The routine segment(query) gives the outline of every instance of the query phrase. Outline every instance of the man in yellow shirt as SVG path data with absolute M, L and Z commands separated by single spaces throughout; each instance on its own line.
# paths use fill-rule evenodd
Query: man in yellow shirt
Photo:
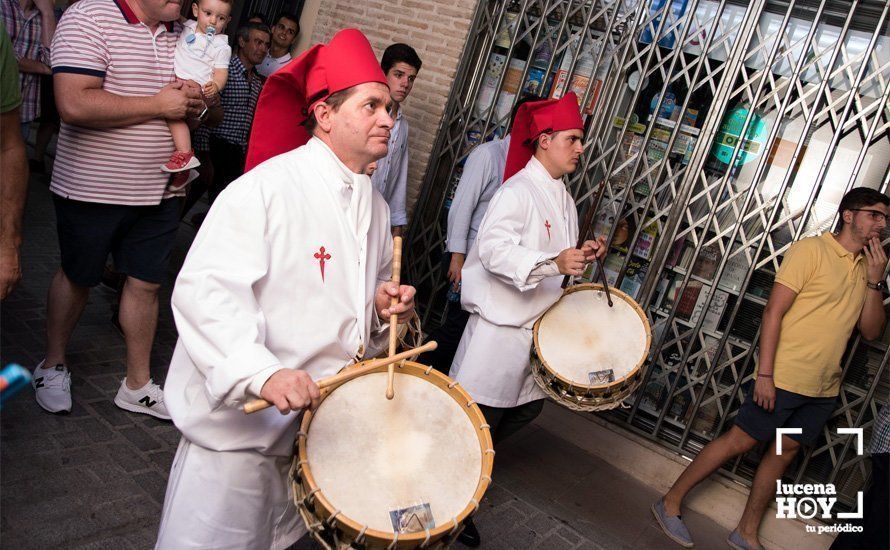
M 886 320 L 881 297 L 887 288 L 884 276 L 887 260 L 880 238 L 890 213 L 890 198 L 874 189 L 858 188 L 846 193 L 839 206 L 840 232 L 803 239 L 790 247 L 780 268 L 763 316 L 759 346 L 759 363 L 753 395 L 745 400 L 731 429 L 704 447 L 663 498 L 653 504 L 652 510 L 666 535 L 684 547 L 693 547 L 693 541 L 680 516 L 681 502 L 688 492 L 727 461 L 750 450 L 758 443 L 775 439 L 776 428 L 801 428 L 802 434 L 782 435 L 781 454 L 777 455 L 775 440 L 763 456 L 754 478 L 744 513 L 727 542 L 737 550 L 762 549 L 758 537 L 759 526 L 769 501 L 774 497 L 775 485 L 802 446 L 814 443 L 834 408 L 841 381 L 840 361 L 852 330 L 857 326 L 862 337 L 870 341 L 881 335 Z

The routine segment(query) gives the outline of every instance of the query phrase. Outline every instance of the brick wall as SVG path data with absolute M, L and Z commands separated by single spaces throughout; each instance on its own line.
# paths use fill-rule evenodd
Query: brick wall
M 409 165 L 408 198 L 409 213 L 413 210 L 425 172 L 439 122 L 442 116 L 458 63 L 466 40 L 474 10 L 478 0 L 452 0 L 448 2 L 440 0 L 326 0 L 321 3 L 310 43 L 326 42 L 340 29 L 351 27 L 359 28 L 367 35 L 379 58 L 386 47 L 395 42 L 405 42 L 416 49 L 423 63 L 411 94 L 402 106 L 410 124 L 409 146 L 410 155 Z

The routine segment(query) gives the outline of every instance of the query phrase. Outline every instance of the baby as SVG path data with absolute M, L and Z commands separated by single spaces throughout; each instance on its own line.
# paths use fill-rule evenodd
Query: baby
M 206 102 L 211 105 L 218 103 L 218 95 L 227 82 L 229 61 L 231 56 L 231 50 L 226 36 L 222 33 L 230 18 L 231 0 L 199 0 L 192 4 L 192 11 L 197 21 L 187 20 L 183 22 L 184 29 L 176 45 L 174 56 L 174 71 L 177 79 L 194 81 L 201 86 Z M 198 167 L 200 163 L 192 150 L 189 127 L 184 120 L 169 120 L 168 125 L 176 149 L 169 161 L 160 168 L 166 172 L 179 172 Z

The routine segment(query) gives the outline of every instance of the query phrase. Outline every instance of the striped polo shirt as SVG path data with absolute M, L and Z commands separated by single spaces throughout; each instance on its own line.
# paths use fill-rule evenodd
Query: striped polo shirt
M 54 35 L 51 58 L 53 74 L 70 73 L 101 77 L 103 91 L 122 96 L 151 96 L 173 80 L 174 49 L 182 27 L 179 23 L 161 23 L 154 31 L 140 21 L 125 0 L 80 0 L 66 10 Z M 133 125 L 110 128 L 91 128 L 62 122 L 50 190 L 62 197 L 80 201 L 125 205 L 153 205 L 174 194 L 164 191 L 170 175 L 160 170 L 175 149 L 166 121 L 159 118 Z

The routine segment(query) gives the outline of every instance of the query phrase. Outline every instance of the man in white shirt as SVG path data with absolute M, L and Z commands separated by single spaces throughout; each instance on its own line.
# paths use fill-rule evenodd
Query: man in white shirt
M 348 29 L 336 34 L 328 45 L 317 45 L 267 80 L 258 104 L 246 163 L 248 172 L 219 195 L 195 240 L 177 280 L 171 304 L 180 336 L 170 366 L 165 390 L 171 417 L 183 434 L 171 471 L 157 545 L 159 549 L 199 548 L 284 549 L 299 539 L 306 529 L 297 516 L 287 478 L 302 410 L 318 405 L 320 393 L 314 381 L 336 374 L 343 366 L 385 347 L 388 315 L 405 319 L 413 313 L 414 288 L 390 283 L 392 243 L 387 205 L 372 189 L 364 167 L 385 154 L 392 122 L 386 81 L 366 38 L 358 30 Z M 240 406 L 259 396 L 276 406 L 248 417 Z M 398 297 L 397 305 L 390 307 L 390 297 Z
M 300 31 L 299 21 L 294 15 L 287 13 L 281 13 L 272 26 L 271 46 L 267 55 L 264 61 L 255 68 L 262 76 L 267 77 L 291 61 L 292 57 L 291 50 L 293 44 Z
M 416 76 L 421 68 L 422 62 L 414 49 L 406 44 L 397 43 L 389 46 L 384 52 L 381 62 L 381 66 L 386 76 L 393 104 L 391 115 L 395 122 L 390 138 L 387 156 L 377 162 L 377 168 L 372 177 L 372 182 L 390 207 L 392 231 L 394 236 L 401 235 L 407 223 L 406 198 L 407 189 L 408 157 L 407 145 L 408 137 L 408 123 L 402 112 L 401 106 L 412 90 Z
M 491 141 L 477 145 L 466 159 L 447 217 L 447 246 L 444 263 L 450 285 L 447 294 L 449 302 L 443 324 L 431 333 L 430 338 L 438 343 L 438 349 L 423 355 L 419 361 L 432 366 L 444 373 L 448 373 L 464 329 L 470 315 L 460 307 L 461 271 L 467 255 L 474 241 L 491 199 L 502 183 L 508 150 L 511 138 L 508 133 L 503 139 L 496 138 Z M 541 100 L 536 96 L 524 96 L 513 108 L 507 128 L 511 127 L 518 108 L 526 102 Z

